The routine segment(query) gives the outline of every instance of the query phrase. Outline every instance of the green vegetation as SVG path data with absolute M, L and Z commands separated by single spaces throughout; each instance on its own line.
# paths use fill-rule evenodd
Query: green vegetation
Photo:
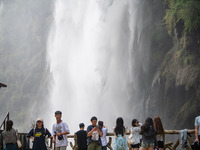
M 157 1 L 153 0 L 145 3 L 152 8 L 147 8 L 150 10 L 146 16 L 151 16 L 153 12 L 154 19 L 150 20 L 148 29 L 149 28 L 151 43 L 150 54 L 149 76 L 156 77 L 153 81 L 154 85 L 153 89 L 150 81 L 151 97 L 152 97 L 149 103 L 155 104 L 156 108 L 151 105 L 151 109 L 156 109 L 160 116 L 167 123 L 173 121 L 172 125 L 166 124 L 167 127 L 174 128 L 193 128 L 194 117 L 199 114 L 196 114 L 197 108 L 199 108 L 199 104 L 197 103 L 200 99 L 200 58 L 200 33 L 200 0 L 164 0 L 162 1 L 165 8 L 163 8 L 164 14 L 162 13 L 162 10 L 156 11 L 155 5 L 151 6 L 149 3 L 159 2 Z M 157 12 L 161 12 L 162 15 L 161 19 Z M 152 115 L 159 115 L 155 112 L 151 112 Z M 162 5 L 156 5 L 156 7 L 162 8 Z M 161 26 L 162 22 L 160 21 L 164 21 L 164 26 Z M 159 72 L 159 77 L 154 76 Z M 156 28 L 152 27 L 156 24 Z
M 165 22 L 167 26 L 169 32 L 171 35 L 174 26 L 179 22 L 183 22 L 184 26 L 184 30 L 187 31 L 191 32 L 191 30 L 196 29 L 200 26 L 200 1 L 198 0 L 166 0 L 165 2 L 167 3 L 169 8 L 166 11 Z

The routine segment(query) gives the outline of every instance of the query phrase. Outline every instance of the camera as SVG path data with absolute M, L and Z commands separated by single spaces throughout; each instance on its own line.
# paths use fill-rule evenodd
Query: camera
M 63 138 L 64 140 L 63 135 L 59 135 L 58 138 L 58 140 L 63 140 Z M 56 135 L 56 132 L 55 133 Z
M 59 135 L 58 138 L 58 140 L 63 140 L 63 138 L 64 140 L 63 135 Z

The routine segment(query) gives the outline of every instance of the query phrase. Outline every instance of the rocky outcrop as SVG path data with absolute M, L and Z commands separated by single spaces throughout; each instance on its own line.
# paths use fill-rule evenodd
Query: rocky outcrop
M 154 76 L 150 85 L 149 83 L 150 93 L 150 100 L 148 101 L 150 109 L 149 108 L 149 113 L 153 115 L 158 115 L 162 117 L 165 125 L 169 128 L 193 128 L 195 116 L 199 115 L 200 97 L 199 92 L 200 86 L 200 63 L 199 59 L 200 53 L 200 36 L 199 34 L 200 28 L 193 28 L 190 30 L 186 30 L 184 20 L 176 20 L 175 16 L 171 27 L 171 31 L 168 30 L 171 36 L 171 39 L 173 42 L 170 49 L 168 49 L 165 55 L 163 55 L 160 65 L 156 67 L 155 72 L 151 74 Z M 152 61 L 156 58 L 151 57 Z M 150 48 L 154 51 L 153 47 Z M 168 10 L 171 8 L 165 8 Z M 154 67 L 153 65 L 149 67 Z

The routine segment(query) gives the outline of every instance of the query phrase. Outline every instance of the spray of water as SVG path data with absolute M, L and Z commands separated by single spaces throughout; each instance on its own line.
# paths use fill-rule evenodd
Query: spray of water
M 0 14 L 1 12 L 2 11 L 4 6 L 3 2 L 0 1 Z
M 99 120 L 103 120 L 108 127 L 114 127 L 116 118 L 120 116 L 130 120 L 134 117 L 140 118 L 137 116 L 139 109 L 139 102 L 137 92 L 138 81 L 135 75 L 136 66 L 134 57 L 137 57 L 135 45 L 139 42 L 139 35 L 140 31 L 136 19 L 139 0 L 83 0 L 57 0 L 55 4 L 55 10 L 54 14 L 55 20 L 50 32 L 48 44 L 48 50 L 47 57 L 52 75 L 51 93 L 50 98 L 52 114 L 57 110 L 63 111 L 63 120 L 67 122 L 73 134 L 78 128 L 78 123 L 83 122 L 88 126 L 91 116 L 96 115 Z M 136 25 L 137 27 L 137 37 L 136 34 Z

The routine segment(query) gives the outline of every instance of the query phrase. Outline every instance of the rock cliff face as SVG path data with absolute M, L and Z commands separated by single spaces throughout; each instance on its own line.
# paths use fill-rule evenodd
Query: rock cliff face
M 159 115 L 161 117 L 166 128 L 174 128 L 178 129 L 185 128 L 193 128 L 194 118 L 200 114 L 199 108 L 200 104 L 200 20 L 200 4 L 199 0 L 140 0 L 141 6 L 138 18 L 142 18 L 143 27 L 141 32 L 140 39 L 142 39 L 144 46 L 147 42 L 149 47 L 143 50 L 145 54 L 142 58 L 146 57 L 145 64 L 138 61 L 138 76 L 139 88 L 141 95 L 145 100 L 145 113 L 142 117 Z M 49 77 L 50 72 L 46 67 L 46 45 L 49 29 L 52 22 L 53 3 L 48 0 L 43 1 L 39 0 L 32 1 L 4 1 L 4 6 L 0 4 L 0 72 L 1 82 L 8 84 L 7 88 L 1 90 L 0 101 L 0 110 L 1 108 L 0 120 L 9 109 L 13 115 L 20 123 L 24 121 L 24 118 L 30 118 L 46 108 L 40 107 L 48 102 L 45 95 L 48 95 Z M 132 107 L 132 101 L 127 105 L 127 107 Z M 24 124 L 28 125 L 29 120 Z M 20 109 L 22 104 L 24 109 Z
M 150 79 L 149 86 L 149 95 L 148 106 L 149 114 L 153 115 L 158 115 L 162 117 L 165 124 L 167 128 L 174 128 L 178 129 L 185 128 L 195 128 L 193 127 L 195 116 L 199 115 L 200 89 L 199 83 L 200 75 L 200 34 L 200 26 L 190 27 L 192 29 L 186 28 L 186 20 L 182 17 L 181 19 L 178 15 L 180 9 L 187 12 L 186 8 L 184 7 L 184 3 L 179 2 L 179 8 L 177 8 L 175 16 L 169 22 L 169 16 L 171 17 L 176 6 L 176 2 L 172 3 L 173 1 L 167 0 L 164 6 L 160 3 L 160 7 L 154 8 L 159 11 L 159 12 L 163 12 L 162 17 L 158 18 L 154 21 L 150 22 L 150 27 L 152 23 L 156 24 L 157 23 L 162 30 L 168 29 L 168 33 L 164 32 L 156 33 L 157 37 L 160 33 L 162 38 L 153 38 L 156 36 L 152 34 L 151 43 L 152 43 L 151 48 L 152 55 L 150 57 L 150 62 L 151 62 L 149 74 Z M 200 14 L 200 10 L 198 7 L 195 12 L 196 14 Z M 165 16 L 165 25 L 161 25 L 162 20 Z M 198 17 L 193 14 L 194 21 L 196 16 L 198 24 L 199 22 Z M 153 3 L 158 3 L 158 1 L 154 0 Z M 164 8 L 162 11 L 157 9 Z M 195 0 L 193 5 L 197 4 Z

